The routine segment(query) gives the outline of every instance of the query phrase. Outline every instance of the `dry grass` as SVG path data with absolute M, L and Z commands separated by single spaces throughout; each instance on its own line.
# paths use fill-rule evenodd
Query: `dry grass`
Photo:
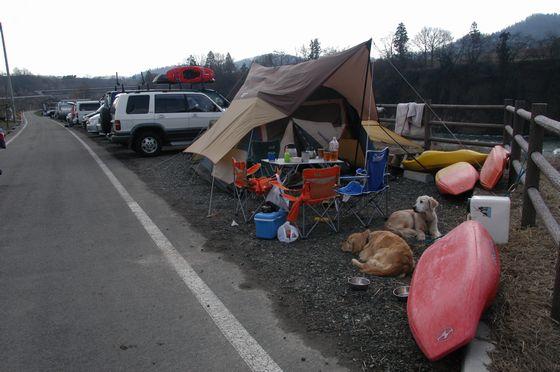
M 501 262 L 502 268 L 501 287 L 490 317 L 491 327 L 497 342 L 496 348 L 492 355 L 491 371 L 549 371 L 560 370 L 560 325 L 550 317 L 551 303 L 558 249 L 543 224 L 539 220 L 536 227 L 520 229 L 522 198 L 522 186 L 512 196 L 512 209 L 510 243 L 501 249 Z M 560 199 L 549 183 L 543 180 L 541 184 L 541 190 L 551 208 L 558 216 Z

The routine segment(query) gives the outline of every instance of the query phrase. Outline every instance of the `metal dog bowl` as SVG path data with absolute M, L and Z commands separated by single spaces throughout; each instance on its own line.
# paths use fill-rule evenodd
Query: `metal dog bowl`
M 357 290 L 366 290 L 369 285 L 372 282 L 368 279 L 363 277 L 352 277 L 348 278 L 348 283 L 352 289 Z
M 393 289 L 393 295 L 397 297 L 399 300 L 406 301 L 408 297 L 410 287 L 408 286 L 400 286 Z

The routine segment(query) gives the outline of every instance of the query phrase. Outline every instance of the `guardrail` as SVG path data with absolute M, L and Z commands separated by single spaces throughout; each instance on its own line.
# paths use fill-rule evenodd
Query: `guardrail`
M 459 127 L 466 128 L 504 129 L 504 123 L 467 122 L 446 121 L 438 120 L 431 111 L 425 107 L 422 119 L 422 125 L 424 129 L 424 137 L 403 135 L 405 138 L 424 142 L 424 149 L 429 150 L 434 142 L 446 143 L 487 147 L 493 147 L 502 143 L 494 142 L 480 141 L 462 140 L 458 140 L 454 138 L 434 137 L 432 134 L 432 127 L 436 126 Z M 504 105 L 465 105 L 443 104 L 431 104 L 431 100 L 427 100 L 427 104 L 435 111 L 439 109 L 452 110 L 504 110 Z M 380 118 L 379 122 L 388 124 L 395 124 L 395 118 Z M 378 107 L 397 109 L 397 104 L 377 104 Z
M 531 111 L 524 110 L 525 102 L 521 100 L 506 100 L 504 112 L 504 145 L 510 148 L 509 178 L 508 182 L 510 185 L 519 180 L 524 183 L 523 202 L 521 223 L 522 227 L 534 226 L 538 215 L 552 237 L 557 249 L 560 243 L 560 226 L 544 200 L 539 190 L 541 172 L 547 178 L 556 190 L 560 190 L 560 174 L 545 158 L 542 153 L 544 135 L 546 131 L 560 136 L 560 122 L 549 118 L 545 116 L 547 108 L 547 104 L 537 103 L 532 104 Z M 558 249 L 555 280 L 552 302 L 551 317 L 560 322 L 560 249 Z M 523 134 L 524 126 L 529 123 L 529 141 L 525 140 Z M 522 150 L 526 155 L 526 165 L 524 173 L 521 161 Z

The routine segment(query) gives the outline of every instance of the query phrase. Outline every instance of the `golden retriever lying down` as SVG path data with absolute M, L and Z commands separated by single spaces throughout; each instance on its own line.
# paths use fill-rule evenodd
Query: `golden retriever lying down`
M 351 234 L 342 245 L 342 250 L 354 253 L 359 253 L 359 260 L 352 259 L 352 264 L 358 267 L 362 272 L 378 276 L 396 276 L 403 277 L 412 272 L 415 264 L 412 252 L 407 242 L 397 235 L 389 231 L 377 231 L 371 232 L 369 229 L 363 232 Z

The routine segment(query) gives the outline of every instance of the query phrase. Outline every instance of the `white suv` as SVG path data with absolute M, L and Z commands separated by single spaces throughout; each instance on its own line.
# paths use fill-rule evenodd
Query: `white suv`
M 133 150 L 144 156 L 155 156 L 159 154 L 163 146 L 185 146 L 192 142 L 198 135 L 221 117 L 225 109 L 219 106 L 203 92 L 185 91 L 147 91 L 143 92 L 122 93 L 117 96 L 111 109 L 113 120 L 111 142 L 129 144 Z
M 75 107 L 74 116 L 74 120 L 75 120 L 74 124 L 84 124 L 85 120 L 84 116 L 94 112 L 100 108 L 100 104 L 99 101 L 77 101 Z

